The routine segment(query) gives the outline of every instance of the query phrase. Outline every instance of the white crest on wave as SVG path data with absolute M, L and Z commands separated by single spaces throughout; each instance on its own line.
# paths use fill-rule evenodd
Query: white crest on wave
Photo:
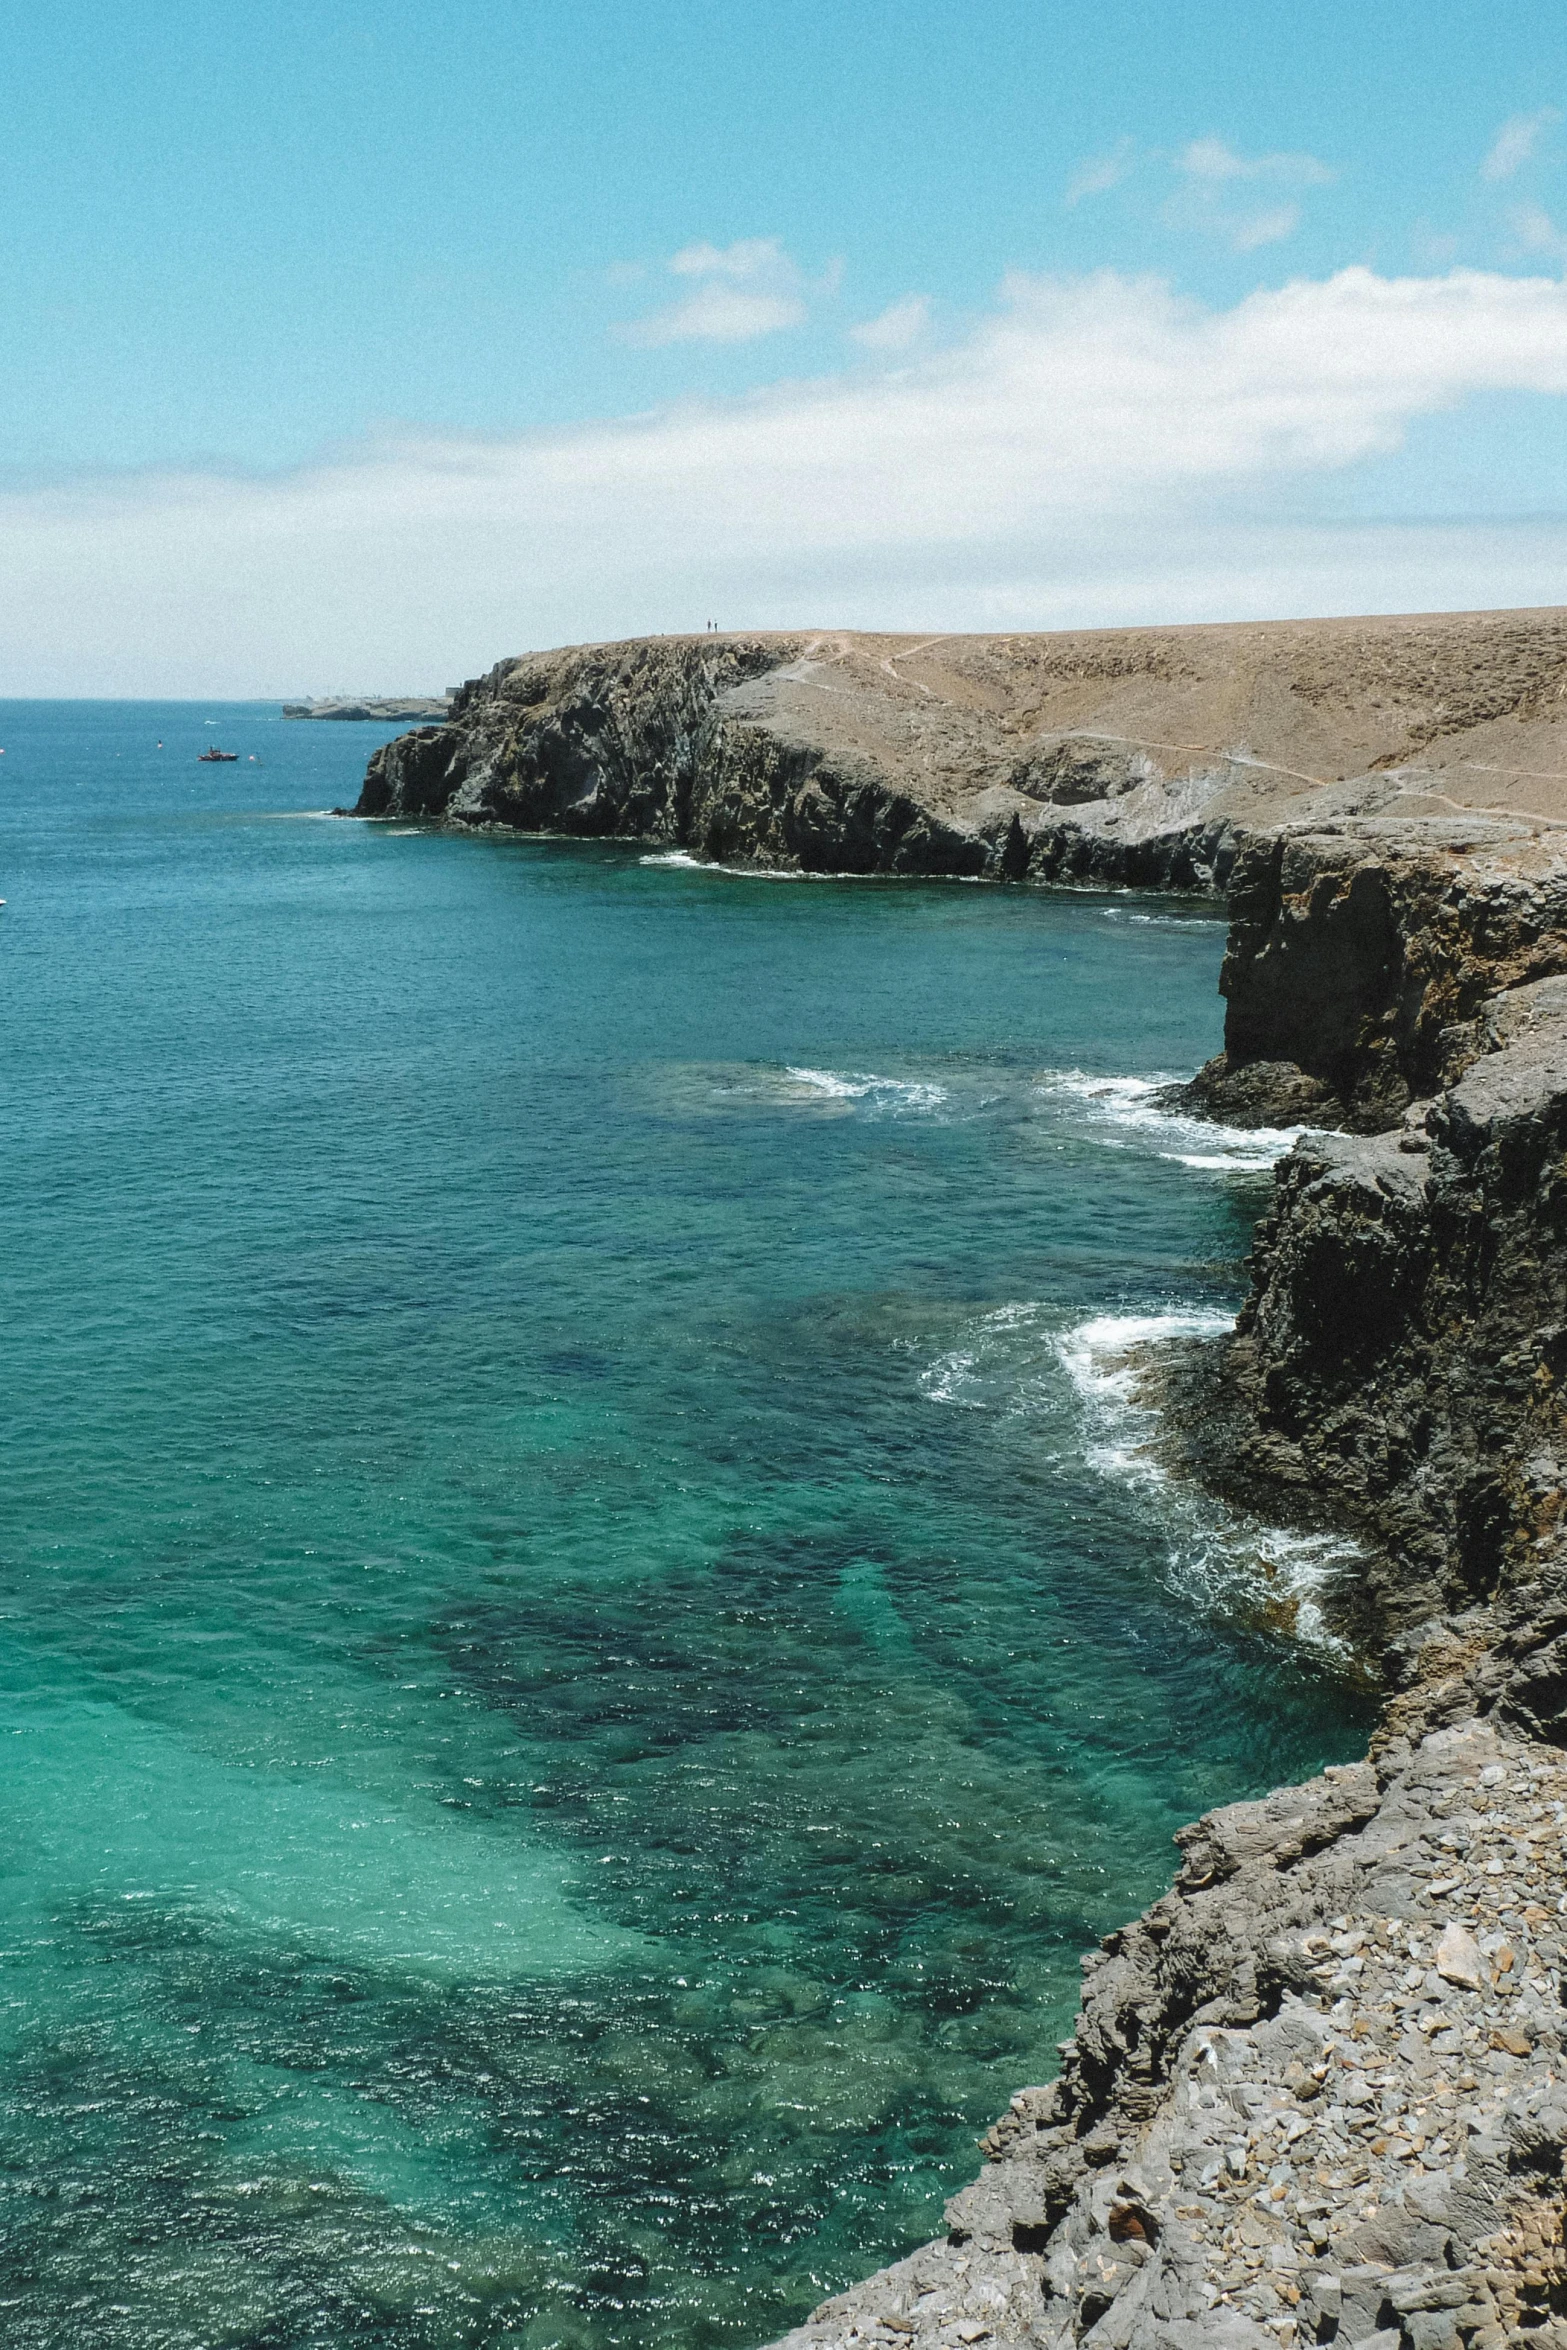
M 1181 1081 L 1168 1073 L 1136 1077 L 1101 1076 L 1074 1069 L 1052 1073 L 1038 1080 L 1039 1093 L 1080 1102 L 1092 1123 L 1120 1131 L 1105 1140 L 1146 1139 L 1158 1157 L 1204 1172 L 1243 1174 L 1268 1170 L 1308 1129 L 1302 1126 L 1247 1128 L 1231 1127 L 1165 1107 L 1160 1098 L 1168 1087 Z

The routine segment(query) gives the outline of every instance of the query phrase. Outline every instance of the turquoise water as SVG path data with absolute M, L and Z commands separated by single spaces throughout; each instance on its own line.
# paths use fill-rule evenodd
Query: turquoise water
M 376 729 L 282 724 L 269 709 L 0 705 L 6 1400 L 0 1648 L 0 2335 L 11 2345 L 737 2346 L 763 2341 L 848 2277 L 928 2235 L 1009 2093 L 1051 2071 L 1085 1947 L 1164 1884 L 1179 1822 L 1355 1749 L 1363 1717 L 1323 1648 L 1268 1628 L 1303 1557 L 1161 1488 L 1140 1465 L 1115 1350 L 1146 1318 L 1230 1311 L 1267 1153 L 1161 1120 L 1139 1080 L 1192 1067 L 1218 1040 L 1219 924 L 1161 903 L 966 887 L 767 883 L 647 861 L 636 848 L 454 839 L 312 817 L 353 794 Z M 214 738 L 261 763 L 197 767 Z

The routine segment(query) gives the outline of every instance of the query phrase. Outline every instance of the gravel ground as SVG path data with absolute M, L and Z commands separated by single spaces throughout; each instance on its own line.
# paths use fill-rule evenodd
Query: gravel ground
M 1561 1968 L 1567 1933 L 1567 1755 L 1472 1723 L 1268 1799 L 1215 1814 L 1183 1837 L 1188 1859 L 1176 1891 L 1086 1962 L 1085 2008 L 1057 2085 L 1022 2091 L 985 2142 L 987 2170 L 949 2209 L 950 2236 L 824 2305 L 787 2340 L 787 2350 L 839 2350 L 855 2343 L 1104 2345 L 1104 2350 L 1253 2350 L 1329 2341 L 1393 2350 L 1492 2350 L 1517 2341 L 1567 2350 L 1562 2160 L 1567 2131 Z M 1141 2010 L 1149 2045 L 1126 2026 Z

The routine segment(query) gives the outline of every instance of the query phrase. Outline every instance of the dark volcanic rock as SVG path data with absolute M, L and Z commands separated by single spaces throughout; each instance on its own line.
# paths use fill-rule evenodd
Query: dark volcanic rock
M 1313 1135 L 1284 1160 L 1251 1260 L 1253 1287 L 1232 1339 L 1191 1351 L 1166 1375 L 1172 1447 L 1207 1484 L 1278 1513 L 1351 1525 L 1370 1537 L 1377 1550 L 1362 1596 L 1375 1624 L 1394 1629 L 1494 1601 L 1556 1545 L 1567 1477 L 1562 1381 L 1567 1369 L 1567 977 L 1519 987 L 1483 1006 L 1474 1030 L 1482 1049 L 1464 1074 L 1383 1136 Z M 1552 1735 L 1567 1735 L 1567 1719 L 1549 1718 Z
M 1232 861 L 1229 884 L 1230 939 L 1220 984 L 1227 1001 L 1224 1053 L 1194 1080 L 1188 1099 L 1225 1115 L 1240 1098 L 1268 1102 L 1290 1123 L 1290 1106 L 1364 1132 L 1393 1125 L 1410 1102 L 1431 1095 L 1482 1048 L 1477 1016 L 1492 994 L 1567 967 L 1567 862 L 1536 846 L 1515 826 L 1471 821 L 1360 822 L 1330 832 L 1247 838 Z M 1289 1064 L 1319 1090 L 1313 1105 L 1279 1064 Z
M 448 727 L 417 729 L 373 754 L 355 814 L 592 837 L 634 838 L 685 848 L 704 860 L 813 871 L 1210 890 L 1221 888 L 1235 850 L 1233 826 L 1170 789 L 1148 756 L 1072 738 L 1050 741 L 1020 760 L 1008 755 L 1006 733 L 983 708 L 950 707 L 841 642 L 782 636 L 644 641 L 537 655 L 503 663 L 457 692 Z

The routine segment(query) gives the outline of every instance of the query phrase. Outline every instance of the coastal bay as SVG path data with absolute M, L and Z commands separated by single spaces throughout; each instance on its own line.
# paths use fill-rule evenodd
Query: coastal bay
M 981 2133 L 1072 2021 L 1080 1953 L 1166 1884 L 1170 1834 L 1211 1801 L 1250 1796 L 1362 1751 L 1371 1703 L 1332 1647 L 1300 1636 L 1333 1555 L 1143 1475 L 1118 1353 L 1139 1329 L 1225 1325 L 1279 1135 L 1220 1132 L 1155 1098 L 1219 1046 L 1221 925 L 1205 902 L 708 875 L 641 843 L 532 841 L 320 820 L 357 782 L 358 730 L 284 726 L 273 706 L 8 709 L 9 1174 L 22 1264 L 3 1334 L 20 1413 L 7 1488 L 9 1878 L 6 2283 L 17 2340 L 69 2340 L 85 2294 L 106 2343 L 232 2334 L 400 2344 L 757 2341 L 938 2227 Z M 215 735 L 242 763 L 197 765 Z

